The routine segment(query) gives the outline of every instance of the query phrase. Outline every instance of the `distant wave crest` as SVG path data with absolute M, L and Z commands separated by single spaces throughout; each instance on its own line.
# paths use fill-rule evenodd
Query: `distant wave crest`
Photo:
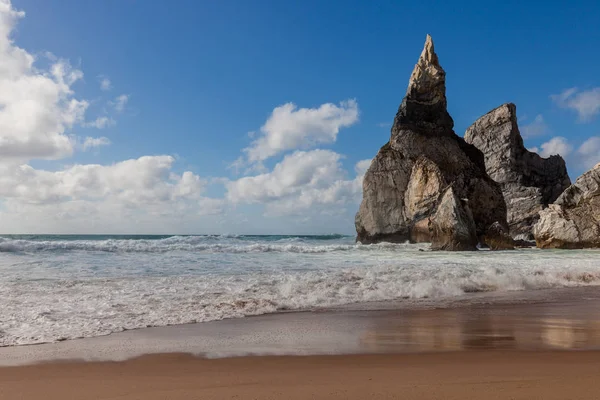
M 178 251 L 220 253 L 256 253 L 279 252 L 302 253 L 323 253 L 341 251 L 379 249 L 391 249 L 405 246 L 394 244 L 381 244 L 365 246 L 354 243 L 351 237 L 340 235 L 324 236 L 270 237 L 267 239 L 249 236 L 174 236 L 155 240 L 145 239 L 115 239 L 93 240 L 29 240 L 6 238 L 0 238 L 0 252 L 25 252 L 82 251 L 160 253 Z

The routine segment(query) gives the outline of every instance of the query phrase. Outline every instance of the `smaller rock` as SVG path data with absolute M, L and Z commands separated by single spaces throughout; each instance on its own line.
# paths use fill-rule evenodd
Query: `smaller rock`
M 584 246 L 580 244 L 581 240 L 575 221 L 569 219 L 562 207 L 553 203 L 547 208 L 540 211 L 540 219 L 534 227 L 534 235 L 536 239 L 536 245 L 540 248 L 579 248 Z
M 514 250 L 514 242 L 507 229 L 498 222 L 494 222 L 486 231 L 486 232 L 482 239 L 485 244 L 492 250 Z
M 562 248 L 566 249 L 581 248 L 600 248 L 600 164 L 598 164 L 578 178 L 574 184 L 570 186 L 547 208 L 539 212 L 540 218 L 533 230 L 537 246 L 541 248 Z
M 507 207 L 507 220 L 511 237 L 527 240 L 533 239 L 532 228 L 539 218 L 539 211 L 556 200 L 561 193 L 571 184 L 567 171 L 565 161 L 557 154 L 544 159 L 537 154 L 526 149 L 517 122 L 516 106 L 511 103 L 507 103 L 489 112 L 480 118 L 468 128 L 464 135 L 465 141 L 477 147 L 485 157 L 485 164 L 486 170 L 490 177 L 500 184 Z M 471 202 L 471 207 L 475 210 L 475 206 Z
M 477 250 L 478 243 L 475 225 L 471 211 L 466 200 L 459 199 L 454 192 L 453 188 L 450 185 L 442 194 L 435 211 L 429 220 L 429 228 L 431 236 L 432 250 L 460 251 Z

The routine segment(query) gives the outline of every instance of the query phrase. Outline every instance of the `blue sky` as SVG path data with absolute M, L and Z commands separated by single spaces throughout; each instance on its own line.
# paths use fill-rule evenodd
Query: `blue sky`
M 226 233 L 353 233 L 353 217 L 360 200 L 360 179 L 367 162 L 388 139 L 390 126 L 427 33 L 432 35 L 440 61 L 447 74 L 448 105 L 459 136 L 479 116 L 505 102 L 515 102 L 526 145 L 544 154 L 563 153 L 573 180 L 600 158 L 600 101 L 600 27 L 600 5 L 596 2 L 491 2 L 293 1 L 75 1 L 3 0 L 2 36 L 13 39 L 3 56 L 13 58 L 15 47 L 34 57 L 33 66 L 0 72 L 0 81 L 19 82 L 19 76 L 47 76 L 57 62 L 73 74 L 57 98 L 39 92 L 40 123 L 21 131 L 16 117 L 0 119 L 0 126 L 20 143 L 2 150 L 4 182 L 0 182 L 0 224 L 9 232 Z M 16 93 L 14 98 L 0 99 L 17 117 L 34 119 Z M 67 105 L 70 100 L 81 102 L 77 111 Z M 58 77 L 50 81 L 60 88 Z

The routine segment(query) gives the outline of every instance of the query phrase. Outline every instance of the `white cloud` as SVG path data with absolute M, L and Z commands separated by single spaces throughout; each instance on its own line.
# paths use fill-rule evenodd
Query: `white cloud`
M 202 216 L 207 215 L 217 215 L 222 214 L 225 210 L 226 203 L 224 199 L 220 198 L 213 198 L 203 197 L 199 199 L 197 204 L 198 206 L 196 210 L 191 210 L 196 212 L 197 214 Z
M 556 137 L 541 145 L 541 152 L 536 146 L 529 151 L 537 152 L 543 157 L 548 157 L 554 154 L 559 154 L 569 162 L 567 164 L 577 170 L 583 169 L 585 171 L 591 168 L 600 161 L 600 136 L 594 136 L 587 139 L 573 152 L 573 146 L 564 137 Z
M 272 215 L 302 215 L 302 221 L 313 215 L 339 215 L 349 204 L 354 211 L 360 198 L 363 175 L 369 164 L 369 160 L 362 160 L 355 165 L 356 175 L 351 176 L 342 168 L 342 155 L 326 150 L 298 151 L 288 155 L 272 169 L 267 170 L 263 161 L 286 152 L 334 142 L 340 130 L 357 122 L 359 113 L 356 101 L 350 100 L 336 104 L 324 104 L 315 108 L 298 108 L 292 103 L 276 107 L 258 132 L 249 135 L 254 142 L 245 150 L 242 166 L 254 175 L 234 181 L 216 177 L 213 181 L 225 185 L 226 195 L 222 198 L 210 198 L 204 193 L 209 183 L 192 172 L 176 170 L 175 158 L 167 155 L 133 158 L 108 165 L 94 164 L 79 164 L 63 166 L 54 171 L 51 164 L 45 169 L 38 169 L 29 160 L 42 159 L 54 160 L 68 158 L 75 151 L 87 151 L 111 144 L 107 137 L 82 137 L 70 131 L 77 125 L 102 129 L 116 124 L 112 116 L 126 110 L 130 96 L 126 94 L 111 98 L 107 105 L 110 112 L 90 121 L 84 118 L 89 103 L 75 95 L 75 84 L 83 78 L 83 73 L 65 61 L 45 51 L 37 54 L 45 54 L 47 67 L 36 62 L 36 57 L 13 43 L 10 36 L 18 20 L 24 13 L 14 11 L 8 0 L 0 0 L 0 200 L 0 224 L 5 232 L 173 232 L 210 230 L 218 226 L 198 223 L 207 219 L 224 220 L 231 205 L 253 203 L 266 206 L 265 213 Z M 113 89 L 109 77 L 101 76 L 96 83 L 104 92 Z
M 117 112 L 123 112 L 129 99 L 129 95 L 123 94 L 119 96 L 113 101 L 109 104 L 112 105 Z
M 83 126 L 87 127 L 91 127 L 99 129 L 102 129 L 116 125 L 116 121 L 112 118 L 104 116 L 103 117 L 99 117 L 92 121 L 84 123 Z
M 357 175 L 361 176 L 364 175 L 370 166 L 372 161 L 372 159 L 366 159 L 360 161 L 356 163 L 355 167 L 355 171 Z
M 548 127 L 544 120 L 543 116 L 540 114 L 535 117 L 533 121 L 528 124 L 522 125 L 520 129 L 523 137 L 527 138 L 544 135 L 548 133 Z
M 180 229 L 191 221 L 197 221 L 198 217 L 223 213 L 224 200 L 202 197 L 206 181 L 190 171 L 178 174 L 173 171 L 174 158 L 170 156 L 145 156 L 135 159 L 130 159 L 110 165 L 74 165 L 59 171 L 38 170 L 28 165 L 0 165 L 0 196 L 4 201 L 0 213 L 0 221 L 6 231 L 87 232 L 123 232 L 142 231 L 165 232 L 165 229 Z
M 113 125 L 115 121 L 107 115 L 86 123 L 84 117 L 89 102 L 75 98 L 73 85 L 83 77 L 83 73 L 48 52 L 43 53 L 49 62 L 49 67 L 40 67 L 32 54 L 14 44 L 10 37 L 17 21 L 24 13 L 15 11 L 8 0 L 0 0 L 0 200 L 0 225 L 5 232 L 92 232 L 155 231 L 176 230 L 188 224 L 188 231 L 197 229 L 197 217 L 222 213 L 225 205 L 224 199 L 215 199 L 202 196 L 206 182 L 191 171 L 174 172 L 174 156 L 147 156 L 126 160 L 109 165 L 91 164 L 78 164 L 65 167 L 57 171 L 33 168 L 28 162 L 34 159 L 59 159 L 71 156 L 75 150 L 85 151 L 110 144 L 110 140 L 105 137 L 80 137 L 67 131 L 77 124 L 99 128 Z M 109 104 L 118 112 L 124 111 L 129 95 L 121 95 Z M 108 78 L 101 78 L 100 89 L 107 89 L 111 86 Z
M 101 76 L 100 77 L 100 89 L 103 91 L 108 91 L 112 89 L 112 83 L 109 78 Z
M 352 125 L 358 121 L 359 113 L 357 102 L 353 100 L 346 100 L 337 105 L 330 103 L 323 104 L 317 108 L 299 108 L 291 102 L 275 108 L 265 123 L 260 129 L 260 135 L 249 147 L 244 150 L 250 163 L 260 162 L 285 151 L 308 148 L 320 144 L 335 142 L 340 129 Z
M 83 152 L 93 148 L 97 147 L 110 145 L 111 143 L 109 139 L 105 137 L 94 138 L 92 137 L 86 137 L 82 145 Z
M 1 165 L 0 192 L 1 197 L 18 199 L 25 203 L 53 203 L 58 201 L 71 200 L 119 201 L 124 204 L 138 205 L 159 203 L 173 201 L 181 197 L 198 197 L 202 189 L 204 182 L 196 175 L 188 171 L 179 176 L 170 171 L 175 158 L 169 156 L 146 156 L 136 159 L 132 159 L 105 166 L 97 164 L 75 165 L 57 172 L 35 169 L 28 165 Z
M 356 203 L 362 192 L 362 179 L 369 160 L 361 160 L 356 166 L 357 176 L 353 179 L 348 180 L 341 164 L 341 155 L 332 151 L 319 149 L 310 151 L 297 151 L 287 156 L 269 172 L 232 181 L 226 183 L 228 201 L 235 203 L 256 203 L 265 204 L 267 215 L 291 215 L 309 210 L 313 212 L 344 212 L 343 206 L 350 203 Z
M 75 124 L 82 121 L 88 102 L 74 98 L 72 85 L 83 77 L 83 72 L 72 68 L 66 60 L 51 59 L 51 64 L 46 70 L 35 65 L 35 57 L 23 49 L 15 45 L 10 37 L 18 19 L 24 16 L 24 12 L 16 12 L 9 1 L 1 1 L 0 6 L 0 156 L 3 160 L 12 159 L 28 160 L 33 158 L 44 159 L 58 159 L 71 155 L 73 151 L 73 143 L 65 132 Z
M 540 145 L 541 150 L 536 147 L 530 149 L 530 151 L 539 153 L 542 157 L 546 158 L 556 154 L 560 155 L 564 158 L 568 157 L 572 153 L 573 147 L 569 143 L 567 139 L 563 137 L 555 137 L 546 142 Z
M 591 168 L 599 162 L 600 162 L 600 137 L 597 136 L 589 138 L 581 144 L 577 151 L 579 160 L 582 165 L 586 170 Z
M 561 94 L 551 96 L 552 100 L 558 105 L 563 108 L 573 109 L 577 112 L 579 121 L 582 122 L 589 121 L 600 112 L 600 86 L 586 91 L 580 91 L 576 88 L 565 89 Z

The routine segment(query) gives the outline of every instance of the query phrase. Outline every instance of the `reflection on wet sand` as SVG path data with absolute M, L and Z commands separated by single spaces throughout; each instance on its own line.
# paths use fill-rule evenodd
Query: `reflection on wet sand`
M 389 317 L 379 319 L 360 337 L 360 346 L 367 352 L 422 352 L 468 350 L 483 349 L 514 349 L 527 350 L 550 349 L 600 349 L 600 309 L 574 310 L 567 304 L 560 305 L 552 304 L 538 304 L 538 305 L 477 308 L 470 308 L 390 313 Z

